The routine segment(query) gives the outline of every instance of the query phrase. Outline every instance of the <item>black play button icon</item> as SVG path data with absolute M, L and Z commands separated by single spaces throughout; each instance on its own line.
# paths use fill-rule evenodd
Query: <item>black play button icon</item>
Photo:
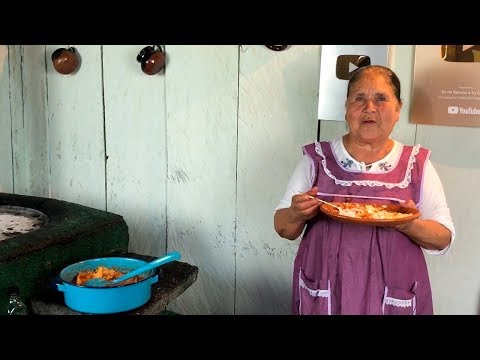
M 360 67 L 371 65 L 371 61 L 369 56 L 363 55 L 340 55 L 337 57 L 336 68 L 336 78 L 343 80 L 349 80 L 351 75 L 354 71 Z
M 441 45 L 441 55 L 443 60 L 449 62 L 480 62 L 480 45 Z

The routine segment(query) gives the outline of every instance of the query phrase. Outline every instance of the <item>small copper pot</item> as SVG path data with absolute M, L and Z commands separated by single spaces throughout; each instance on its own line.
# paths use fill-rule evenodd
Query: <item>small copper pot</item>
M 79 67 L 80 63 L 80 59 L 78 53 L 74 47 L 67 48 L 60 48 L 54 51 L 51 57 L 55 70 L 59 73 L 64 75 L 71 74 L 77 71 Z
M 281 51 L 285 50 L 288 46 L 289 45 L 264 45 L 268 48 L 274 51 Z
M 160 46 L 155 45 L 153 46 L 148 46 L 142 49 L 137 56 L 137 61 L 141 64 L 141 68 L 144 73 L 148 75 L 155 75 L 161 71 L 165 68 L 166 60 L 166 55 L 162 50 Z

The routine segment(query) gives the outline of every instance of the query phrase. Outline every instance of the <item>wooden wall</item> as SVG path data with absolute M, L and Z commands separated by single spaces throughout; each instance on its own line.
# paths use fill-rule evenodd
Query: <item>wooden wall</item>
M 11 46 L 0 77 L 0 191 L 58 198 L 124 215 L 129 227 L 131 251 L 156 256 L 172 250 L 180 251 L 185 261 L 199 267 L 198 281 L 170 305 L 170 309 L 184 314 L 288 314 L 290 310 L 291 273 L 298 242 L 281 239 L 273 230 L 273 210 L 282 196 L 290 175 L 301 156 L 301 146 L 316 139 L 318 123 L 317 116 L 321 45 L 293 45 L 283 52 L 275 52 L 262 45 L 166 45 L 167 64 L 164 72 L 153 76 L 144 75 L 135 57 L 145 45 L 76 45 L 82 61 L 79 71 L 72 75 L 60 75 L 52 68 L 51 53 L 61 45 Z M 475 240 L 480 234 L 474 225 L 477 212 L 470 210 L 480 199 L 478 194 L 470 190 L 480 177 L 480 163 L 476 157 L 478 129 L 419 125 L 409 124 L 410 91 L 413 74 L 414 46 L 391 46 L 391 64 L 402 80 L 404 104 L 403 115 L 393 135 L 399 140 L 411 144 L 418 142 L 433 149 L 432 157 L 443 181 L 457 229 L 457 243 L 448 255 L 438 258 L 428 258 L 437 313 L 478 313 L 479 269 L 475 256 L 480 249 Z M 345 132 L 345 122 L 320 121 L 320 137 L 324 139 Z

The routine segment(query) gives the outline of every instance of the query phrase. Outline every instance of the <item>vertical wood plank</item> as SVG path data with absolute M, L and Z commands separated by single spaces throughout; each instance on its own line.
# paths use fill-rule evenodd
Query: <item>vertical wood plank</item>
M 467 296 L 451 297 L 451 289 L 455 288 L 457 293 L 471 293 L 472 288 L 480 288 L 480 282 L 475 275 L 480 269 L 475 258 L 475 248 L 479 248 L 474 240 L 480 236 L 480 231 L 474 227 L 466 225 L 475 223 L 478 212 L 470 210 L 480 201 L 480 196 L 475 192 L 470 191 L 480 179 L 480 162 L 474 155 L 480 150 L 479 143 L 475 140 L 479 135 L 479 129 L 456 127 L 424 125 L 417 125 L 410 122 L 411 103 L 413 84 L 415 46 L 411 45 L 393 46 L 392 59 L 392 68 L 396 71 L 402 82 L 402 92 L 403 106 L 401 119 L 395 129 L 394 136 L 407 144 L 417 143 L 428 148 L 432 151 L 431 160 L 441 179 L 445 192 L 457 233 L 457 238 L 461 241 L 456 241 L 450 252 L 443 256 L 437 257 L 426 254 L 433 294 L 434 308 L 436 314 L 473 314 L 478 312 L 478 296 Z
M 24 151 L 24 135 L 23 126 L 24 122 L 23 99 L 23 65 L 24 47 L 19 45 L 10 47 L 11 51 L 9 55 L 9 60 L 10 64 L 9 68 L 10 74 L 10 91 L 9 89 L 10 101 L 11 132 L 13 179 L 13 193 L 24 192 L 16 187 L 17 180 L 23 172 L 23 168 L 25 163 L 25 159 L 26 155 Z
M 166 72 L 167 134 L 168 160 L 167 198 L 168 250 L 180 250 L 184 261 L 199 266 L 198 280 L 170 305 L 171 309 L 180 313 L 199 314 L 232 314 L 234 310 L 235 264 L 235 225 L 238 76 L 238 46 L 233 45 L 217 46 L 176 46 L 170 45 L 166 48 L 168 60 Z
M 15 176 L 14 183 L 15 193 L 49 197 L 49 175 L 46 106 L 46 79 L 45 46 L 23 46 L 21 53 L 21 77 L 16 81 L 21 93 L 17 95 L 21 104 L 18 116 L 14 116 L 12 125 L 14 137 L 14 158 Z
M 77 73 L 67 75 L 63 75 L 56 72 L 51 61 L 51 54 L 60 47 L 69 47 L 66 45 L 47 45 L 46 49 L 47 67 L 48 129 L 51 167 L 51 197 L 77 203 L 99 209 L 105 210 L 105 155 L 102 80 L 101 46 L 95 45 L 83 45 L 75 46 L 81 57 L 81 65 Z
M 446 255 L 438 257 L 426 255 L 431 280 L 435 314 L 479 314 L 480 280 L 477 275 L 480 270 L 477 254 L 480 250 L 477 239 L 480 239 L 480 229 L 475 225 L 478 221 L 478 204 L 480 200 L 480 194 L 476 190 L 480 181 L 480 161 L 477 155 L 480 151 L 480 144 L 478 140 L 480 133 L 480 128 L 417 124 L 416 142 L 432 151 L 431 160 L 441 179 L 456 230 L 456 239 L 451 249 Z M 414 46 L 411 46 L 412 58 L 410 70 L 411 78 L 413 84 Z M 452 296 L 452 288 L 458 294 L 471 294 L 471 296 Z
M 23 69 L 24 46 L 18 45 L 11 47 L 10 60 L 10 94 L 11 128 L 12 157 L 13 175 L 13 192 L 24 194 L 25 188 L 19 184 L 25 183 L 23 181 L 25 163 L 27 155 L 24 148 L 25 140 L 24 121 L 23 77 L 24 67 Z M 19 185 L 20 189 L 16 186 Z
M 274 210 L 283 195 L 292 172 L 302 155 L 302 145 L 316 140 L 318 100 L 318 85 L 321 48 L 316 45 L 310 46 L 294 45 L 281 52 L 275 52 L 261 45 L 243 45 L 240 58 L 240 69 L 238 177 L 236 274 L 237 281 L 235 314 L 290 314 L 293 261 L 298 248 L 298 241 L 290 241 L 279 237 L 273 226 L 273 218 Z
M 10 100 L 10 79 L 9 58 L 11 53 L 15 51 L 14 46 L 0 45 L 0 128 L 0 168 L 2 169 L 0 172 L 0 192 L 4 192 L 13 193 L 13 177 L 11 125 L 12 121 L 11 117 Z
M 414 46 L 410 45 L 390 45 L 390 67 L 396 73 L 400 80 L 401 86 L 401 98 L 403 103 L 400 118 L 392 133 L 391 137 L 407 145 L 414 145 L 417 127 L 416 124 L 410 123 L 410 117 L 411 101 L 413 85 Z
M 130 251 L 141 254 L 155 256 L 163 255 L 166 250 L 166 153 L 165 94 L 165 76 L 163 72 L 150 76 L 143 73 L 136 57 L 138 52 L 147 45 L 104 46 L 103 53 L 105 97 L 106 151 L 108 157 L 107 164 L 107 210 L 123 215 L 129 227 L 130 240 L 129 245 Z
M 480 181 L 480 161 L 477 156 L 480 152 L 480 144 L 478 140 L 480 133 L 480 128 L 429 125 L 418 125 L 417 143 L 428 148 L 432 151 L 431 160 L 438 173 L 443 185 L 447 200 L 456 229 L 456 239 L 448 254 L 438 257 L 426 255 L 430 275 L 434 304 L 435 314 L 478 314 L 480 281 L 478 274 L 480 270 L 480 265 L 478 261 L 480 230 L 477 225 L 479 217 L 478 205 L 480 201 L 480 193 L 476 190 Z M 458 294 L 468 294 L 468 296 L 452 296 L 452 288 Z

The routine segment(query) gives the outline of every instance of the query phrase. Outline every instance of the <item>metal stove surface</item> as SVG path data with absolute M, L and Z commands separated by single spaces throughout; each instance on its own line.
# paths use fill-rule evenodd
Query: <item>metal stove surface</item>
M 30 232 L 38 229 L 45 225 L 49 220 L 47 215 L 37 210 L 18 206 L 2 205 L 0 207 L 0 241 Z

